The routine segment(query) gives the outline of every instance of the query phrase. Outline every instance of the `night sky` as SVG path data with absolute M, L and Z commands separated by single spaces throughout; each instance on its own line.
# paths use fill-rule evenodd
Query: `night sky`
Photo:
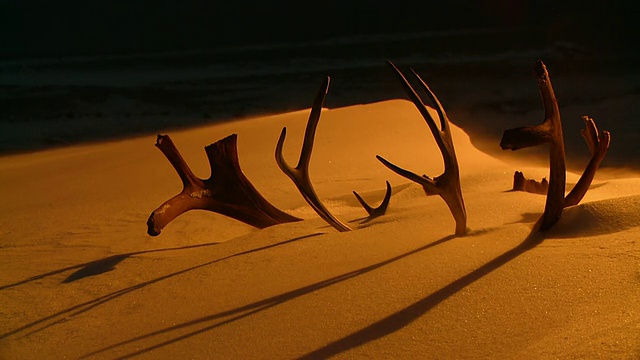
M 518 26 L 542 26 L 548 28 L 550 33 L 582 41 L 606 43 L 612 48 L 623 47 L 636 41 L 635 11 L 606 1 L 535 1 L 531 0 L 431 1 L 420 2 L 397 0 L 385 2 L 330 0 L 319 2 L 300 1 L 295 4 L 278 2 L 149 0 L 128 1 L 112 0 L 72 0 L 54 1 L 32 0 L 1 0 L 0 5 L 0 56 L 7 58 L 136 53 L 201 48 L 212 48 L 231 45 L 313 40 L 351 35 Z

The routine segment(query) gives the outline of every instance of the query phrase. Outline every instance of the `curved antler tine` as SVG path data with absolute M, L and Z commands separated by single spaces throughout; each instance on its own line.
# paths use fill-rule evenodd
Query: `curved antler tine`
M 609 131 L 605 130 L 600 133 L 598 145 L 596 148 L 596 151 L 594 152 L 594 156 L 599 156 L 604 157 L 609 147 L 611 139 L 611 135 Z
M 276 146 L 275 155 L 276 162 L 280 169 L 289 177 L 293 176 L 294 170 L 285 160 L 283 154 L 283 149 L 284 143 L 286 136 L 286 126 L 282 130 Z
M 446 113 L 441 103 L 435 94 L 431 90 L 424 80 L 411 68 L 409 69 L 417 79 L 422 88 L 435 106 L 437 112 L 440 119 L 441 131 L 448 133 L 449 131 L 449 126 Z
M 546 66 L 541 60 L 537 60 L 533 66 L 533 71 L 536 78 L 537 85 L 542 99 L 545 119 L 548 119 L 553 122 L 560 118 L 559 109 L 557 101 Z
M 308 171 L 303 173 L 299 173 L 294 180 L 292 177 L 292 179 L 302 195 L 307 202 L 316 212 L 319 216 L 336 229 L 341 232 L 353 230 L 350 227 L 342 222 L 330 213 L 328 209 L 324 206 L 315 192 L 308 176 Z
M 367 204 L 361 196 L 354 190 L 353 193 L 359 202 L 365 210 L 369 215 L 368 221 L 380 216 L 384 215 L 388 207 L 392 193 L 392 189 L 390 183 L 386 180 L 386 191 L 384 199 L 378 207 L 374 208 Z
M 400 81 L 405 91 L 414 104 L 422 115 L 429 127 L 439 147 L 443 149 L 444 144 L 442 142 L 440 131 L 433 118 L 426 107 L 424 103 L 417 93 L 410 84 L 406 78 L 402 73 L 391 61 L 386 61 L 394 71 L 397 77 Z
M 316 129 L 318 124 L 323 104 L 328 90 L 330 78 L 326 77 L 315 98 L 307 124 L 304 137 L 300 158 L 297 167 L 293 168 L 286 163 L 283 154 L 283 148 L 286 135 L 286 128 L 283 128 L 277 144 L 275 153 L 276 161 L 281 170 L 292 180 L 307 203 L 315 210 L 318 215 L 339 231 L 349 231 L 351 228 L 333 216 L 322 203 L 316 193 L 311 183 L 309 175 L 309 163 L 311 156 Z
M 600 140 L 600 136 L 596 125 L 592 118 L 583 115 L 582 119 L 585 124 L 585 129 L 581 129 L 581 135 L 585 140 L 592 156 L 595 153 L 597 146 Z
M 582 199 L 588 190 L 595 176 L 595 174 L 606 154 L 610 144 L 611 136 L 608 130 L 602 131 L 598 136 L 598 130 L 596 125 L 592 118 L 585 116 L 583 118 L 586 128 L 581 130 L 582 134 L 589 146 L 592 156 L 588 164 L 580 178 L 574 187 L 564 199 L 564 207 L 577 205 Z
M 165 202 L 151 213 L 147 221 L 147 233 L 152 236 L 156 236 L 160 234 L 164 227 L 180 215 L 188 211 L 196 209 L 202 209 L 203 205 L 201 199 L 197 199 L 193 197 L 189 197 L 184 190 L 181 194 L 176 195 Z
M 179 176 L 184 187 L 193 186 L 203 186 L 202 180 L 196 177 L 189 167 L 171 139 L 168 135 L 162 135 L 158 134 L 155 146 L 162 152 L 169 161 Z
M 322 109 L 328 90 L 330 82 L 330 77 L 327 76 L 324 80 L 319 89 L 314 100 L 305 132 L 300 159 L 296 168 L 299 169 L 308 167 L 310 160 L 315 134 L 320 117 Z
M 408 170 L 401 168 L 378 155 L 375 157 L 385 166 L 399 175 L 408 179 L 421 185 L 425 188 L 425 191 L 435 194 L 440 194 L 441 192 L 434 181 L 427 177 L 418 175 Z

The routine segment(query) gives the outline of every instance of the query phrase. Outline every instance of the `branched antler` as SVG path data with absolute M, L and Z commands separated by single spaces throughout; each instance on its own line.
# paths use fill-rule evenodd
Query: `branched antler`
M 564 207 L 578 204 L 588 189 L 595 175 L 596 171 L 605 155 L 610 142 L 610 135 L 607 130 L 598 135 L 598 130 L 592 119 L 584 117 L 586 128 L 582 133 L 592 153 L 592 159 L 574 188 L 565 199 L 566 169 L 564 144 L 561 119 L 557 100 L 546 67 L 542 61 L 538 60 L 534 64 L 533 68 L 544 109 L 544 121 L 539 125 L 508 130 L 504 132 L 500 145 L 503 150 L 508 149 L 514 150 L 546 143 L 550 144 L 550 176 L 544 213 L 541 218 L 539 230 L 544 231 L 549 229 L 559 220 Z
M 330 78 L 326 77 L 321 86 L 314 100 L 305 132 L 301 154 L 297 166 L 294 168 L 288 165 L 283 156 L 283 148 L 286 135 L 286 126 L 282 131 L 277 144 L 275 153 L 276 161 L 281 170 L 292 180 L 308 204 L 315 210 L 318 215 L 339 231 L 349 231 L 351 228 L 333 216 L 322 203 L 315 192 L 310 180 L 309 173 L 309 165 L 316 129 L 319 121 L 322 108 L 329 86 Z
M 147 222 L 149 235 L 157 236 L 166 225 L 182 213 L 195 209 L 208 210 L 228 216 L 259 228 L 263 228 L 277 224 L 302 220 L 278 209 L 262 197 L 242 172 L 239 165 L 237 153 L 237 135 L 234 134 L 205 147 L 212 171 L 211 178 L 204 180 L 195 176 L 188 166 L 168 135 L 158 135 L 156 145 L 168 159 L 178 174 L 183 184 L 183 191 L 164 203 L 151 214 Z
M 377 159 L 390 169 L 398 174 L 423 186 L 426 193 L 439 195 L 448 206 L 456 222 L 455 235 L 466 235 L 466 224 L 467 218 L 460 183 L 459 169 L 447 115 L 438 99 L 416 72 L 411 69 L 412 74 L 418 81 L 420 86 L 426 93 L 428 97 L 435 106 L 440 122 L 440 129 L 432 117 L 423 101 L 400 71 L 392 62 L 388 61 L 388 63 L 394 71 L 408 95 L 422 115 L 429 127 L 442 154 L 444 162 L 444 173 L 432 179 L 425 175 L 421 176 L 397 166 L 378 155 Z
M 386 191 L 385 196 L 383 200 L 379 206 L 375 208 L 367 204 L 361 196 L 354 190 L 353 193 L 359 202 L 365 210 L 369 215 L 367 221 L 383 215 L 384 215 L 388 207 L 392 193 L 392 189 L 390 183 L 386 180 Z

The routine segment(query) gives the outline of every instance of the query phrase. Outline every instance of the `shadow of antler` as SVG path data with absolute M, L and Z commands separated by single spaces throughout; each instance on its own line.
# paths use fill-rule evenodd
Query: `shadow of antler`
M 423 101 L 400 71 L 392 62 L 388 61 L 409 97 L 420 112 L 427 123 L 443 156 L 444 164 L 444 173 L 432 179 L 425 175 L 421 176 L 397 166 L 378 155 L 377 159 L 397 174 L 422 185 L 427 194 L 437 194 L 443 199 L 449 208 L 456 222 L 455 235 L 465 235 L 467 230 L 466 225 L 467 217 L 460 184 L 459 169 L 447 115 L 441 104 L 435 95 L 417 73 L 411 68 L 411 72 L 418 81 L 420 86 L 434 105 L 440 121 L 440 129 L 432 117 Z

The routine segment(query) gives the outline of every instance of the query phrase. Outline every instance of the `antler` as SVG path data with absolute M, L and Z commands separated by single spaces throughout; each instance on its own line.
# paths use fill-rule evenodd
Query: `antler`
M 559 220 L 564 207 L 578 204 L 588 189 L 595 175 L 597 169 L 605 155 L 610 142 L 610 133 L 606 131 L 599 135 L 598 130 L 592 119 L 584 117 L 586 128 L 582 133 L 592 153 L 592 158 L 575 187 L 565 199 L 566 168 L 565 161 L 565 153 L 561 119 L 557 101 L 546 67 L 542 61 L 538 60 L 534 64 L 533 69 L 539 91 L 542 99 L 545 115 L 544 122 L 536 126 L 512 129 L 504 132 L 500 145 L 503 150 L 508 149 L 514 150 L 546 143 L 550 143 L 550 179 L 548 187 L 545 209 L 540 221 L 540 231 L 548 230 Z
M 326 77 L 321 86 L 314 100 L 305 132 L 301 154 L 297 166 L 293 168 L 287 164 L 282 153 L 286 134 L 286 127 L 283 128 L 277 144 L 275 153 L 276 161 L 281 170 L 292 180 L 308 204 L 315 210 L 318 215 L 339 231 L 349 231 L 351 228 L 333 216 L 320 201 L 311 183 L 309 175 L 309 164 L 316 130 L 319 120 L 322 108 L 329 86 L 330 78 Z
M 234 134 L 205 147 L 212 171 L 210 178 L 205 180 L 196 177 L 190 169 L 168 135 L 158 135 L 156 145 L 171 163 L 181 179 L 183 184 L 182 192 L 170 199 L 153 211 L 147 222 L 149 235 L 157 236 L 166 225 L 182 213 L 195 209 L 208 210 L 228 216 L 259 228 L 263 228 L 281 223 L 297 221 L 301 220 L 278 209 L 262 197 L 242 172 L 239 165 L 237 153 L 237 135 Z
M 513 191 L 520 191 L 532 193 L 537 194 L 547 194 L 549 184 L 546 178 L 544 178 L 539 182 L 535 180 L 525 178 L 523 173 L 519 171 L 515 171 L 514 175 L 513 186 Z
M 587 144 L 592 156 L 582 175 L 574 187 L 565 198 L 565 207 L 576 205 L 582 200 L 595 176 L 597 170 L 605 156 L 609 147 L 611 138 L 610 132 L 605 130 L 600 133 L 593 119 L 587 116 L 583 116 L 582 119 L 585 124 L 585 128 L 580 131 Z
M 390 183 L 386 180 L 386 191 L 384 199 L 378 207 L 374 208 L 367 204 L 361 196 L 354 190 L 353 193 L 359 202 L 365 210 L 369 215 L 369 218 L 365 221 L 371 220 L 377 217 L 384 215 L 388 207 L 392 193 L 392 189 Z
M 500 145 L 503 150 L 508 149 L 514 150 L 546 143 L 550 143 L 550 178 L 545 207 L 540 228 L 541 231 L 547 230 L 559 220 L 564 206 L 564 197 L 566 176 L 565 153 L 561 120 L 558 105 L 546 67 L 539 59 L 534 65 L 533 69 L 544 107 L 545 117 L 543 123 L 530 127 L 524 127 L 508 130 L 504 132 Z
M 444 161 L 444 173 L 432 179 L 425 175 L 421 176 L 396 166 L 380 156 L 376 156 L 383 164 L 396 173 L 423 186 L 426 193 L 439 195 L 448 206 L 456 222 L 455 235 L 464 235 L 466 231 L 466 222 L 467 218 L 460 184 L 459 169 L 447 115 L 438 99 L 416 72 L 411 69 L 412 73 L 419 82 L 420 86 L 426 93 L 428 97 L 435 106 L 440 122 L 439 129 L 423 101 L 409 83 L 405 77 L 392 62 L 388 61 L 388 63 L 394 71 L 408 95 L 422 115 L 429 127 L 442 154 Z

